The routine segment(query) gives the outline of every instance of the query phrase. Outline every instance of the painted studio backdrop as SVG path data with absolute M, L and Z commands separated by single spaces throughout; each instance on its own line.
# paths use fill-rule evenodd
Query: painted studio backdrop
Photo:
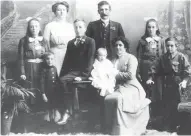
M 130 48 L 132 53 L 135 54 L 136 49 L 138 42 L 139 38 L 144 34 L 145 26 L 145 17 L 153 17 L 157 18 L 159 23 L 162 36 L 166 37 L 169 35 L 176 35 L 178 39 L 179 43 L 179 48 L 182 52 L 186 53 L 189 58 L 191 58 L 191 22 L 190 18 L 191 14 L 191 1 L 189 0 L 185 1 L 163 0 L 107 0 L 111 5 L 112 10 L 111 15 L 111 19 L 121 23 L 123 27 L 126 37 L 130 40 L 131 46 Z M 2 62 L 6 61 L 12 65 L 16 66 L 17 55 L 18 45 L 19 39 L 25 35 L 27 21 L 25 19 L 32 16 L 41 18 L 41 24 L 43 29 L 46 24 L 51 21 L 54 15 L 51 11 L 51 5 L 56 1 L 2 1 L 1 4 L 1 54 L 1 58 Z M 88 1 L 90 0 L 66 0 L 70 5 L 70 10 L 68 16 L 68 21 L 71 22 L 76 18 L 82 18 L 88 23 L 97 19 L 99 19 L 99 15 L 97 11 L 97 5 L 100 0 Z

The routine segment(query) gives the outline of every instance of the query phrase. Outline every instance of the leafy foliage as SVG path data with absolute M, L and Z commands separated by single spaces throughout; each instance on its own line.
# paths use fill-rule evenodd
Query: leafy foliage
M 1 109 L 7 110 L 9 112 L 14 112 L 17 116 L 18 112 L 19 111 L 30 112 L 30 108 L 28 107 L 27 100 L 32 97 L 35 97 L 32 90 L 34 89 L 26 89 L 21 86 L 16 82 L 15 82 L 12 80 L 2 80 L 1 83 Z

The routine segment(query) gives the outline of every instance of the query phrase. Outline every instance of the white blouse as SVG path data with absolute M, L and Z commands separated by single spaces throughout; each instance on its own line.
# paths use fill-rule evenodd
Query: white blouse
M 49 44 L 51 49 L 51 47 L 56 47 L 58 45 L 65 45 L 67 46 L 68 41 L 73 39 L 74 37 L 75 39 L 75 34 L 73 25 L 69 23 L 65 22 L 51 21 L 53 22 L 48 23 L 45 28 L 44 33 L 44 39 L 48 42 L 48 46 Z

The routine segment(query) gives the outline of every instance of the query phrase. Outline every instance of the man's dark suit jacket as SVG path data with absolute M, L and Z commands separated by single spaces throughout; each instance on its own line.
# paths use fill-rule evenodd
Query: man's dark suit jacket
M 101 46 L 102 40 L 103 38 L 101 36 L 102 22 L 101 20 L 97 20 L 97 21 L 90 22 L 87 28 L 86 35 L 94 39 L 96 44 L 96 49 L 100 48 L 102 45 Z M 125 38 L 125 36 L 124 32 L 120 23 L 116 22 L 110 20 L 109 24 L 110 26 L 110 39 L 109 37 L 110 43 L 107 45 L 109 45 L 112 52 L 112 53 L 108 53 L 108 54 L 112 54 L 113 56 L 113 51 L 112 42 L 113 39 L 119 36 L 124 36 Z
M 90 38 L 91 37 L 84 36 L 80 42 L 76 45 L 75 44 L 76 38 L 68 42 L 67 50 L 66 53 L 65 57 L 61 71 L 61 72 L 60 76 L 63 76 L 69 73 L 69 72 L 78 71 L 80 72 L 80 75 L 77 76 L 84 77 L 89 77 L 91 71 L 93 66 L 95 55 L 95 43 L 94 39 Z

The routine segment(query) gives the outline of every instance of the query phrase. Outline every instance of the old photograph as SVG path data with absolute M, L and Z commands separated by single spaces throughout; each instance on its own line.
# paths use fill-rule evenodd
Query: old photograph
M 149 135 L 170 135 L 174 136 L 183 135 L 191 135 L 191 0 L 45 0 L 1 0 L 1 41 L 1 135 L 21 136 L 70 135 L 78 135 L 82 136 L 95 135 L 128 135 L 132 136 Z

